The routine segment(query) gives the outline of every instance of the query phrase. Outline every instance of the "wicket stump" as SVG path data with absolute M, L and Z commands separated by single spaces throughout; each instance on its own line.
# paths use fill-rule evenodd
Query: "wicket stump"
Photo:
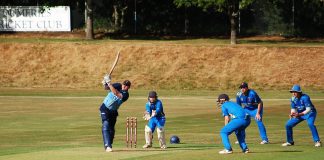
M 134 144 L 134 148 L 136 148 L 137 142 L 137 118 L 135 117 L 127 117 L 126 120 L 126 143 L 127 149 L 128 147 L 133 148 L 133 144 Z

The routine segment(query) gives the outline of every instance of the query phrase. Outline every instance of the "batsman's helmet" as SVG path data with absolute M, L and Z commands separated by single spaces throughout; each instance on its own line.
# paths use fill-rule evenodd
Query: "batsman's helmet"
M 129 80 L 125 80 L 123 83 L 123 85 L 130 87 L 131 86 L 131 82 Z
M 180 140 L 178 136 L 174 135 L 172 136 L 171 136 L 170 140 L 170 144 L 179 144 L 180 142 Z
M 157 93 L 154 91 L 150 91 L 149 94 L 149 96 L 147 97 L 152 98 L 157 98 Z
M 220 102 L 222 100 L 228 101 L 229 100 L 229 96 L 226 94 L 220 94 L 218 97 L 217 102 Z

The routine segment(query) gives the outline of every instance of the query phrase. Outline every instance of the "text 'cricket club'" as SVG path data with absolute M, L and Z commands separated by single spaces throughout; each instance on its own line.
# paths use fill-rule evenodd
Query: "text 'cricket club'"
M 0 31 L 71 31 L 70 12 L 70 8 L 67 6 L 63 6 L 51 7 L 48 9 L 44 9 L 40 7 L 36 6 L 0 6 Z

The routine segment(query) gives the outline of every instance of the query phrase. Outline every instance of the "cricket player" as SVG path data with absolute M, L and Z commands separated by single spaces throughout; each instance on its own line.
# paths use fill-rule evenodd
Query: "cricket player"
M 237 93 L 236 98 L 236 103 L 244 108 L 245 111 L 252 117 L 254 117 L 258 127 L 261 140 L 260 144 L 268 144 L 269 142 L 266 131 L 266 129 L 262 121 L 263 109 L 263 103 L 259 96 L 258 95 L 254 90 L 248 88 L 248 84 L 246 82 L 242 82 L 240 86 L 240 91 Z
M 118 114 L 118 110 L 122 103 L 123 103 L 127 100 L 129 96 L 128 89 L 130 88 L 131 84 L 130 80 L 125 80 L 122 84 L 118 83 L 116 83 L 112 84 L 110 76 L 106 75 L 103 80 L 102 83 L 105 87 L 106 90 L 108 90 L 108 93 L 99 109 L 100 111 L 102 122 L 102 132 L 104 147 L 106 152 L 112 152 L 112 146 L 115 133 L 115 126 L 117 119 Z
M 224 94 L 220 94 L 217 101 L 219 106 L 220 104 L 221 106 L 222 114 L 223 114 L 225 122 L 225 126 L 221 129 L 220 133 L 225 150 L 219 151 L 219 154 L 229 154 L 233 153 L 228 136 L 234 132 L 235 132 L 238 141 L 243 153 L 249 153 L 249 150 L 246 143 L 245 142 L 245 129 L 249 126 L 250 122 L 250 117 L 245 111 L 242 107 L 235 103 L 230 101 L 228 95 Z
M 292 97 L 290 101 L 291 103 L 291 109 L 290 118 L 287 122 L 285 128 L 286 126 L 286 130 L 287 142 L 282 144 L 282 146 L 290 146 L 294 145 L 293 134 L 293 127 L 294 127 L 301 122 L 305 120 L 306 120 L 309 127 L 312 133 L 313 140 L 315 143 L 315 147 L 321 147 L 321 144 L 319 136 L 317 130 L 316 126 L 314 124 L 316 117 L 317 113 L 315 107 L 312 103 L 309 96 L 306 94 L 302 93 L 301 87 L 298 85 L 294 85 L 290 91 L 292 93 Z
M 145 138 L 146 144 L 142 147 L 145 148 L 151 148 L 152 146 L 152 142 L 153 134 L 155 130 L 156 127 L 157 129 L 157 133 L 160 146 L 161 149 L 165 149 L 167 148 L 166 144 L 165 135 L 165 130 L 164 126 L 166 121 L 165 115 L 163 110 L 163 106 L 161 100 L 159 100 L 156 92 L 154 91 L 150 91 L 148 97 L 148 101 L 146 104 L 145 108 L 146 110 L 143 118 L 148 121 L 148 123 L 145 127 Z

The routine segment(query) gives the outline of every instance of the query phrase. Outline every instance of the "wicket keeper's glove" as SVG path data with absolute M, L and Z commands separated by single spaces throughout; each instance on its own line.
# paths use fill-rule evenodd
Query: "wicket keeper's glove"
M 144 112 L 144 114 L 143 119 L 148 121 L 148 119 L 149 121 L 151 117 L 149 113 L 149 112 Z

